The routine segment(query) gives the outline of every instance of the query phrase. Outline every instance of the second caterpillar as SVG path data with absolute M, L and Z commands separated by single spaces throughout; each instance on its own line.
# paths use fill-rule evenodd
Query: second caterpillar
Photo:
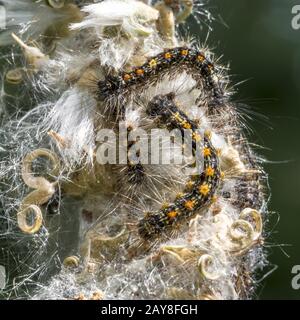
M 169 229 L 177 222 L 190 218 L 195 215 L 198 210 L 212 202 L 212 200 L 220 183 L 221 175 L 218 154 L 211 142 L 209 134 L 204 134 L 203 141 L 203 158 L 204 156 L 203 172 L 193 175 L 187 183 L 183 194 L 175 199 L 173 203 L 163 206 L 157 211 L 147 213 L 139 222 L 138 226 L 140 236 L 144 239 L 150 239 L 158 236 Z M 158 118 L 161 121 L 170 129 L 179 129 L 182 134 L 186 130 L 191 130 L 192 136 L 192 152 L 194 157 L 196 154 L 196 148 L 197 144 L 202 138 L 199 133 L 199 129 L 197 123 L 189 119 L 187 115 L 179 109 L 174 100 L 174 93 L 164 95 L 159 95 L 153 98 L 148 105 L 147 112 L 150 117 Z

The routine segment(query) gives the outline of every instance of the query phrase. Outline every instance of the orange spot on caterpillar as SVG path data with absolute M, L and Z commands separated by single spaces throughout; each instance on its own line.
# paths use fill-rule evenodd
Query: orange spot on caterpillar
M 211 149 L 206 147 L 203 149 L 203 153 L 204 157 L 212 156 L 211 155 Z
M 193 210 L 195 206 L 195 200 L 189 200 L 184 203 L 185 208 L 189 210 Z
M 143 75 L 144 74 L 144 70 L 140 68 L 136 70 L 135 73 L 139 76 Z
M 191 129 L 191 124 L 187 122 L 183 122 L 182 127 L 185 129 Z
M 181 55 L 183 56 L 187 56 L 188 54 L 188 50 L 187 49 L 183 49 L 182 51 L 181 49 Z
M 201 62 L 203 62 L 205 60 L 205 56 L 201 54 L 200 54 L 197 56 L 197 60 Z
M 149 67 L 151 68 L 155 68 L 157 65 L 157 59 L 151 59 L 149 62 Z
M 215 171 L 212 167 L 208 167 L 205 172 L 206 176 L 212 177 L 214 175 Z
M 164 55 L 164 58 L 167 59 L 171 59 L 172 58 L 172 54 L 170 52 L 166 52 Z
M 131 79 L 131 75 L 129 74 L 124 74 L 123 77 L 124 82 L 125 81 L 129 81 Z
M 174 119 L 179 122 L 182 122 L 182 119 L 179 113 L 177 111 L 174 115 Z
M 201 137 L 200 134 L 199 134 L 195 132 L 193 132 L 192 135 L 192 139 L 196 141 L 197 142 L 201 141 Z
M 209 193 L 210 189 L 210 187 L 206 184 L 202 184 L 199 188 L 199 193 L 203 195 L 204 196 L 205 196 Z
M 177 212 L 175 211 L 171 211 L 167 213 L 167 215 L 169 219 L 173 219 L 177 217 Z

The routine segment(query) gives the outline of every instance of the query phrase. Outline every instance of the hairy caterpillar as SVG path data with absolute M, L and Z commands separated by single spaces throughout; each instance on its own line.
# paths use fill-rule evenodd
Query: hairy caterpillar
M 128 160 L 126 171 L 125 173 L 128 177 L 128 182 L 134 184 L 139 184 L 143 180 L 145 173 L 144 167 L 143 166 L 140 162 L 136 163 L 132 163 L 130 155 L 130 149 L 135 143 L 134 141 L 130 141 L 128 144 L 127 149 L 127 162 Z M 129 135 L 129 134 L 132 130 L 132 127 L 128 126 L 130 127 L 127 127 L 127 139 Z
M 213 102 L 217 104 L 223 100 L 224 96 L 224 91 L 221 84 L 218 80 L 216 74 L 216 69 L 212 63 L 208 60 L 202 52 L 195 49 L 184 47 L 178 47 L 176 48 L 167 50 L 150 59 L 141 66 L 137 67 L 132 72 L 122 72 L 116 76 L 109 76 L 106 80 L 98 82 L 99 93 L 99 97 L 104 100 L 116 94 L 126 94 L 131 86 L 142 86 L 147 83 L 151 84 L 156 76 L 162 75 L 173 67 L 177 66 L 181 66 L 191 72 L 194 79 L 199 83 L 199 80 L 205 79 L 204 88 L 210 93 L 212 93 Z
M 159 211 L 147 213 L 144 218 L 140 220 L 138 225 L 140 237 L 147 239 L 157 236 L 165 229 L 173 225 L 179 221 L 193 216 L 195 212 L 211 201 L 219 185 L 221 173 L 219 163 L 218 155 L 211 142 L 208 134 L 206 134 L 203 140 L 204 170 L 201 174 L 197 175 L 187 183 L 186 192 L 176 199 L 173 204 L 163 206 Z M 167 125 L 170 129 L 179 129 L 182 133 L 184 129 L 192 129 L 192 144 L 193 154 L 197 154 L 195 150 L 197 141 L 202 138 L 197 132 L 198 126 L 186 116 L 183 112 L 179 110 L 174 100 L 174 94 L 156 96 L 149 103 L 147 112 L 150 116 L 161 118 Z

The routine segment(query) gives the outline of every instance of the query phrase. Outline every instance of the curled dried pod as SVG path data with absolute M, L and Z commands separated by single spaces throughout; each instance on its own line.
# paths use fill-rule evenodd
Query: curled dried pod
M 23 79 L 23 75 L 22 70 L 21 68 L 14 68 L 16 69 L 12 69 L 7 72 L 5 78 L 8 83 L 13 84 L 19 84 L 21 83 Z
M 113 236 L 105 235 L 107 234 L 102 234 L 98 236 L 97 235 L 97 240 L 101 241 L 101 242 L 105 243 L 110 246 L 112 245 L 113 246 L 116 244 L 118 244 L 123 241 L 123 239 L 128 237 L 128 233 L 126 232 L 126 228 L 122 228 L 120 232 Z
M 124 226 L 117 234 L 112 236 L 92 230 L 88 232 L 86 236 L 86 240 L 82 246 L 80 250 L 83 257 L 88 257 L 88 259 L 103 260 L 104 255 L 108 260 L 109 256 L 111 259 L 119 250 L 121 245 L 125 243 L 129 236 L 128 230 Z
M 65 258 L 63 262 L 63 265 L 68 268 L 77 268 L 79 265 L 79 258 L 76 256 L 70 256 L 66 258 Z
M 220 276 L 221 275 L 217 273 L 212 271 L 214 263 L 214 259 L 211 255 L 207 254 L 203 254 L 199 259 L 198 261 L 198 265 L 199 271 L 202 277 L 209 280 L 217 280 Z
M 27 45 L 17 36 L 13 33 L 12 34 L 13 38 L 16 42 L 22 49 L 26 60 L 29 66 L 35 71 L 37 71 L 41 69 L 45 66 L 49 59 L 50 58 L 43 53 L 42 53 L 40 49 L 36 47 Z
M 249 222 L 245 220 L 241 219 L 237 220 L 230 226 L 229 231 L 229 236 L 231 240 L 231 244 L 229 247 L 229 252 L 230 252 L 234 255 L 241 255 L 248 251 L 256 242 L 257 244 L 257 239 L 256 234 L 252 226 Z
M 26 233 L 32 234 L 36 232 L 40 229 L 42 222 L 42 214 L 41 210 L 38 206 L 43 204 L 50 200 L 55 192 L 55 186 L 57 182 L 49 182 L 46 178 L 42 177 L 35 177 L 32 171 L 32 167 L 33 161 L 40 157 L 45 157 L 49 159 L 52 164 L 52 168 L 51 173 L 55 175 L 59 174 L 59 160 L 56 154 L 47 149 L 36 149 L 25 156 L 23 161 L 22 172 L 22 177 L 26 185 L 36 190 L 33 191 L 26 196 L 23 200 L 21 204 L 19 213 L 17 215 L 18 224 L 21 230 Z M 28 214 L 31 210 L 34 214 L 34 223 L 30 226 L 27 222 L 28 218 Z
M 29 234 L 33 234 L 39 231 L 42 225 L 42 223 L 43 219 L 41 210 L 38 206 L 34 205 L 30 205 L 26 207 L 21 211 L 17 213 L 17 220 L 19 228 L 25 233 Z M 31 224 L 28 223 L 29 218 L 30 218 L 29 214 L 33 214 L 33 223 Z
M 55 9 L 59 9 L 63 8 L 65 4 L 65 0 L 47 0 L 49 6 L 50 6 Z
M 233 222 L 229 230 L 229 235 L 232 240 L 236 242 L 245 243 L 247 243 L 253 240 L 254 236 L 254 231 L 252 225 L 247 221 L 239 219 Z
M 257 210 L 250 208 L 246 208 L 242 210 L 240 214 L 240 219 L 241 219 L 245 220 L 250 219 L 253 221 L 255 228 L 254 227 L 255 234 L 254 238 L 257 239 L 261 235 L 263 226 L 261 214 Z
M 23 161 L 22 172 L 22 177 L 25 184 L 32 188 L 37 189 L 45 189 L 50 188 L 51 190 L 52 183 L 43 177 L 35 177 L 32 171 L 32 165 L 35 160 L 41 157 L 44 157 L 49 159 L 52 165 L 52 168 L 50 172 L 51 176 L 56 176 L 59 174 L 60 166 L 60 162 L 58 157 L 55 153 L 47 149 L 41 148 L 32 151 L 26 155 Z
M 165 245 L 167 246 L 162 246 L 161 249 L 160 248 L 162 254 L 167 254 L 171 256 L 176 260 L 179 262 L 183 263 L 195 257 L 197 254 L 195 250 L 191 248 L 185 247 L 187 246 L 171 245 Z

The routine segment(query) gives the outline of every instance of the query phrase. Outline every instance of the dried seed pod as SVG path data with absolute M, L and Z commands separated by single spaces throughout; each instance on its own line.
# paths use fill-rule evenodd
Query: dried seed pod
M 6 74 L 6 81 L 11 84 L 19 84 L 21 83 L 23 79 L 23 75 L 22 70 L 21 68 L 14 68 L 16 69 L 9 70 Z
M 40 157 L 45 157 L 49 159 L 53 165 L 51 173 L 57 175 L 59 171 L 59 161 L 58 157 L 54 153 L 49 150 L 45 149 L 37 149 L 27 154 L 23 161 L 22 172 L 22 177 L 25 184 L 32 188 L 36 189 L 27 195 L 23 200 L 20 207 L 20 210 L 17 215 L 18 217 L 18 222 L 20 229 L 26 233 L 33 233 L 37 232 L 40 228 L 42 223 L 42 215 L 41 210 L 38 206 L 43 204 L 50 200 L 55 192 L 55 186 L 58 182 L 50 182 L 43 177 L 35 177 L 32 171 L 32 165 L 33 161 Z M 34 212 L 35 216 L 35 223 L 31 226 L 27 224 L 27 214 L 30 209 Z
M 60 162 L 56 154 L 50 150 L 42 148 L 34 150 L 26 155 L 23 161 L 22 172 L 22 177 L 25 183 L 30 187 L 36 189 L 41 189 L 46 190 L 44 189 L 50 188 L 51 190 L 52 183 L 43 177 L 35 177 L 32 171 L 32 165 L 35 160 L 41 157 L 45 157 L 45 158 L 49 159 L 52 164 L 52 169 L 50 173 L 53 176 L 57 176 L 59 172 L 60 168 Z
M 199 257 L 199 251 L 197 251 L 194 249 L 186 247 L 187 246 L 165 245 L 167 246 L 162 246 L 161 249 L 160 248 L 162 254 L 167 254 L 173 257 L 179 262 L 183 263 L 190 259 L 192 259 L 196 257 L 198 255 Z
M 251 224 L 248 222 L 244 220 L 236 220 L 231 226 L 229 230 L 229 235 L 232 240 L 236 242 L 243 243 L 244 245 L 247 244 L 253 240 L 254 236 L 253 228 Z
M 24 209 L 17 214 L 17 220 L 19 228 L 25 233 L 29 234 L 33 234 L 37 232 L 38 232 L 42 225 L 43 217 L 42 218 L 42 213 L 39 207 L 35 205 L 29 205 Z M 34 222 L 30 225 L 29 223 L 28 225 L 29 214 L 32 213 L 35 215 L 33 216 Z
M 28 64 L 33 70 L 33 71 L 37 71 L 43 68 L 47 63 L 49 59 L 49 57 L 44 54 L 36 47 L 30 46 L 26 44 L 17 36 L 13 33 L 12 34 L 13 39 L 17 42 L 23 50 L 25 58 Z
M 200 274 L 206 279 L 211 280 L 217 280 L 220 276 L 219 274 L 215 272 L 215 273 L 208 269 L 212 269 L 212 265 L 214 264 L 214 260 L 215 260 L 211 255 L 207 254 L 203 254 L 199 259 L 198 262 L 198 266 Z
M 75 268 L 79 266 L 79 258 L 76 256 L 70 256 L 66 258 L 65 258 L 63 262 L 63 265 L 68 268 Z
M 92 230 L 86 234 L 86 240 L 81 247 L 81 255 L 86 258 L 94 260 L 102 261 L 104 256 L 108 259 L 110 259 L 114 257 L 118 251 L 122 243 L 125 243 L 129 236 L 129 234 L 126 228 L 122 228 L 116 235 L 112 236 L 106 235 L 107 234 L 102 234 L 94 230 Z
M 253 245 L 257 243 L 257 238 L 256 238 L 254 230 L 251 224 L 244 220 L 240 219 L 238 220 L 237 220 L 230 226 L 228 234 L 230 239 L 231 239 L 231 243 L 228 249 L 228 251 L 237 256 L 243 254 L 249 250 Z
M 59 9 L 63 8 L 65 4 L 65 0 L 47 0 L 47 1 L 49 5 L 50 6 L 55 9 Z
M 259 212 L 256 210 L 249 208 L 245 208 L 240 214 L 240 219 L 246 220 L 247 219 L 252 219 L 255 225 L 255 230 L 254 228 L 255 234 L 254 238 L 256 239 L 261 235 L 263 227 L 262 218 L 260 212 Z

